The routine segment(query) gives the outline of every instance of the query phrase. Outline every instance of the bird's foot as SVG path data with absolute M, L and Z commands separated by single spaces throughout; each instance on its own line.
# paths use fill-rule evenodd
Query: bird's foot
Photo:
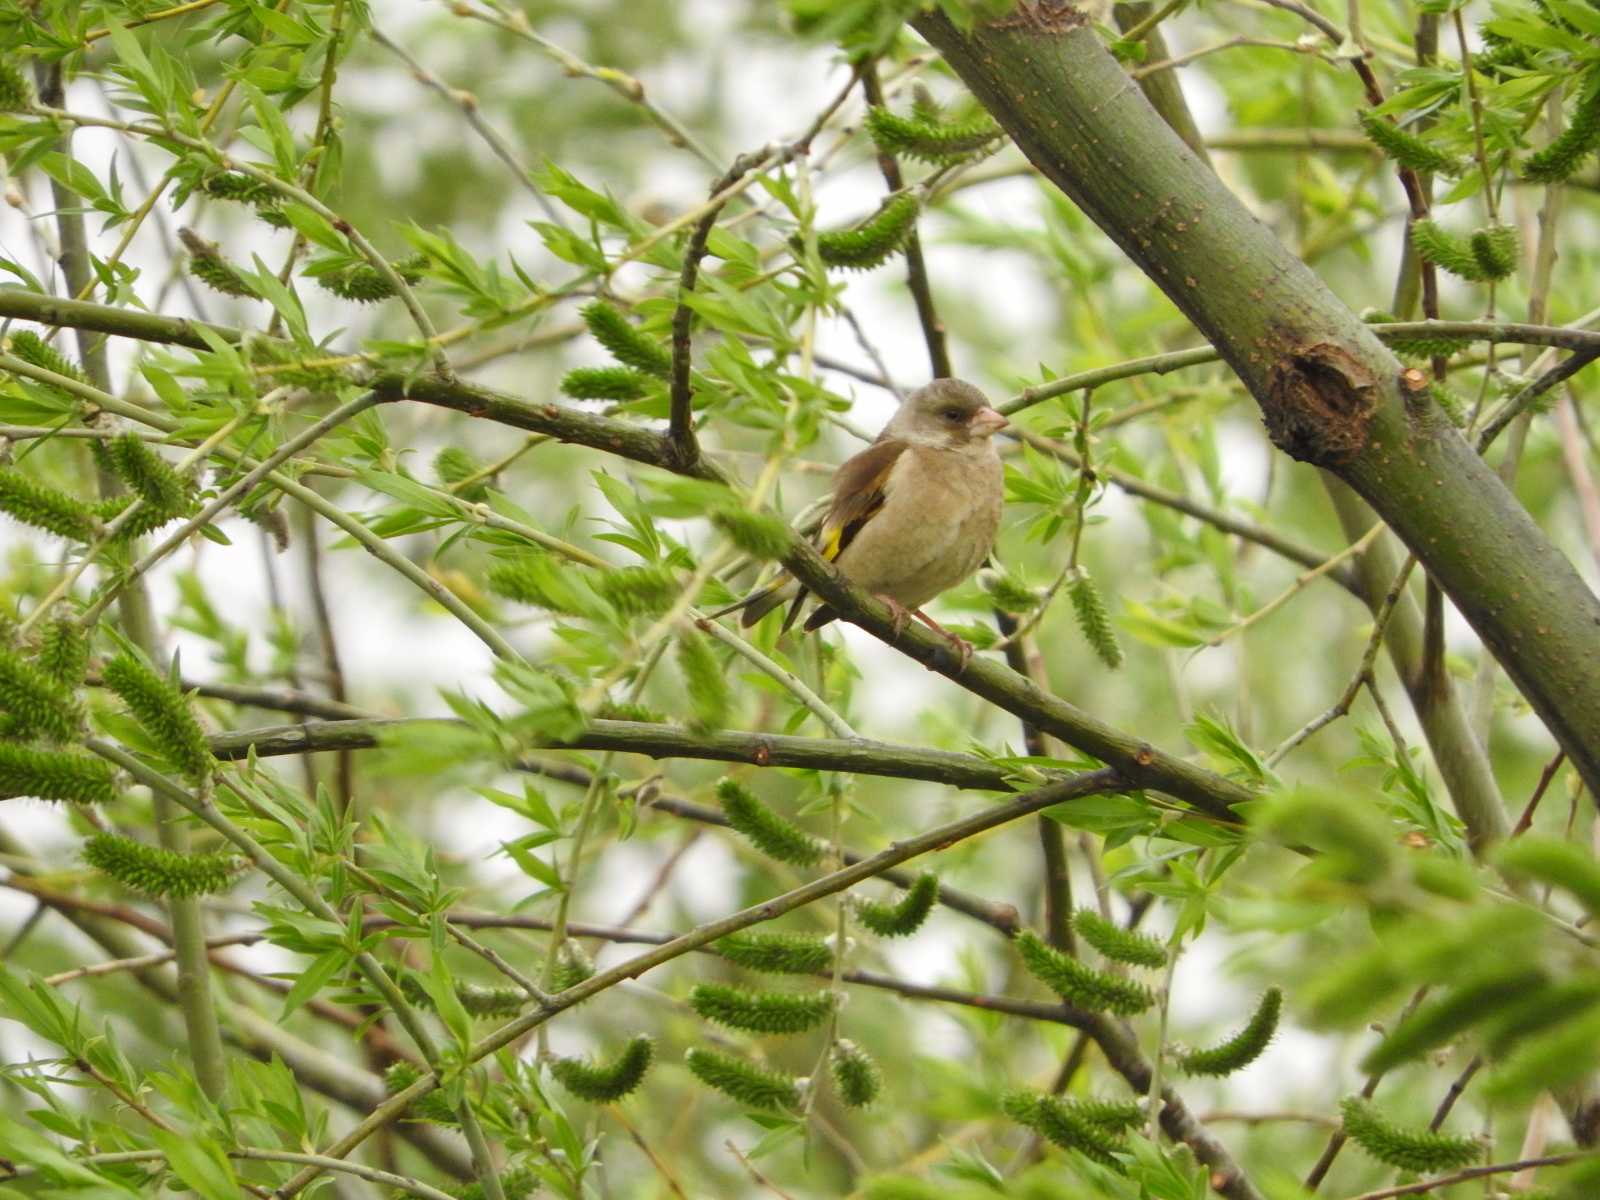
M 963 674 L 972 660 L 974 649 L 970 643 L 946 629 L 925 613 L 918 609 L 914 615 L 936 633 L 950 641 L 958 657 L 957 675 Z
M 875 593 L 876 597 L 889 607 L 891 614 L 893 641 L 898 642 L 913 613 L 891 596 L 881 593 Z M 921 616 L 920 612 L 916 615 Z

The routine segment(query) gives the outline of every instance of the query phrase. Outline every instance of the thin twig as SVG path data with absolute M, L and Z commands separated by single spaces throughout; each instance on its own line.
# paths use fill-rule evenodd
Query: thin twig
M 1595 1157 L 1591 1151 L 1579 1151 L 1470 1168 L 1448 1175 L 1365 1193 L 1349 1198 L 1349 1200 L 1391 1200 L 1396 1197 L 1417 1195 L 1469 1181 L 1499 1174 L 1512 1173 L 1532 1168 L 1559 1166 Z
M 934 302 L 927 268 L 918 233 L 914 228 L 905 244 L 907 285 L 914 302 L 928 355 L 933 378 L 947 378 L 953 375 L 945 327 L 939 316 Z M 881 107 L 885 105 L 883 90 L 878 78 L 876 63 L 869 61 L 860 69 L 861 90 L 870 106 Z M 894 155 L 880 150 L 877 155 L 878 166 L 890 193 L 900 192 L 905 185 L 900 166 Z

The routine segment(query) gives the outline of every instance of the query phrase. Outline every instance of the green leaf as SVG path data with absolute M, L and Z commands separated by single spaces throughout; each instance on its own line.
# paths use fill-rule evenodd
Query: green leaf
M 286 995 L 279 1017 L 280 1023 L 317 994 L 324 986 L 349 965 L 350 960 L 348 952 L 342 948 L 322 952 L 309 966 L 295 974 L 293 985 Z
M 156 1129 L 149 1132 L 149 1136 L 162 1151 L 169 1169 L 203 1200 L 243 1200 L 244 1194 L 230 1162 L 216 1143 L 192 1130 L 183 1131 Z

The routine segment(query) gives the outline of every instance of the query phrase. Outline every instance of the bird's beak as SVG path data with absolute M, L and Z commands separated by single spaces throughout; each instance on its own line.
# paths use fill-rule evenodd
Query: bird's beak
M 1008 418 L 992 408 L 987 406 L 978 410 L 971 419 L 971 431 L 979 437 L 990 437 L 1010 424 Z

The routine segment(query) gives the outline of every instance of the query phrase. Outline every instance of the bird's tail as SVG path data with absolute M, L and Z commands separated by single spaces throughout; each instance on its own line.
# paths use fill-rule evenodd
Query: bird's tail
M 769 612 L 793 598 L 798 590 L 798 585 L 789 575 L 783 574 L 768 584 L 755 590 L 737 601 L 709 614 L 709 618 L 718 618 L 742 609 L 740 623 L 742 627 L 752 626 Z

